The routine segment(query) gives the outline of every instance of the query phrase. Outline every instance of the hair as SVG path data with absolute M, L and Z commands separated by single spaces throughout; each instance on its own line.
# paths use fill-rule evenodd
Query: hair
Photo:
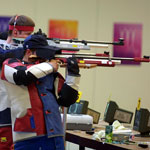
M 3 40 L 7 40 L 8 34 L 8 32 L 6 30 L 5 32 L 1 32 L 0 35 L 0 39 Z
M 12 17 L 9 22 L 9 25 L 26 26 L 30 26 L 35 27 L 35 23 L 34 22 L 31 18 L 27 16 L 21 15 L 17 16 L 19 15 L 16 15 Z M 12 34 L 12 30 L 9 30 L 8 34 L 11 35 Z

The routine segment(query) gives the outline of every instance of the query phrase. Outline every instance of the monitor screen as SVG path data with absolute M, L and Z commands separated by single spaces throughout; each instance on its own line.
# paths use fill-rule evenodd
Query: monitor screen
M 148 109 L 140 108 L 138 111 L 136 108 L 134 121 L 133 128 L 133 129 L 141 133 L 139 134 L 135 135 L 137 136 L 146 137 L 149 137 L 150 135 L 149 136 L 150 130 L 150 111 L 149 113 Z
M 109 103 L 108 101 L 105 109 L 104 117 L 104 121 L 110 123 L 108 124 L 112 124 L 114 120 L 114 115 L 117 108 L 119 108 L 117 104 L 115 104 L 117 103 L 113 101 L 109 101 Z
M 98 112 L 92 109 L 88 108 L 87 110 L 87 114 L 93 117 L 93 122 L 94 124 L 98 124 L 100 116 L 100 112 Z
M 134 113 L 121 109 L 116 109 L 114 116 L 114 120 L 118 120 L 119 122 L 126 123 L 131 123 L 132 118 L 133 114 Z
M 150 127 L 150 117 L 149 115 L 148 122 L 147 126 Z
M 77 102 L 71 105 L 68 110 L 68 114 L 86 114 L 87 112 L 88 104 L 89 102 L 84 100 L 80 100 L 80 102 Z
M 133 116 L 133 112 L 128 111 L 124 109 L 119 108 L 119 107 L 116 102 L 112 101 L 109 101 L 106 106 L 105 112 L 104 115 L 104 121 L 109 122 L 107 123 L 111 124 L 116 120 L 117 120 L 121 123 L 131 123 L 132 118 Z

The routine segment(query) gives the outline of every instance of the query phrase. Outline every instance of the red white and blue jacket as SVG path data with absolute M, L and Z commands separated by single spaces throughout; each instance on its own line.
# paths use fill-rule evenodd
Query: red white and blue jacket
M 8 96 L 7 91 L 4 84 L 2 80 L 0 78 L 0 127 L 4 127 L 9 126 L 11 125 L 10 108 L 10 103 L 8 99 Z M 9 44 L 7 44 L 5 40 L 0 40 L 0 75 L 1 73 L 1 69 L 3 61 L 8 58 L 13 57 L 18 58 L 22 58 L 24 49 L 15 45 Z
M 65 83 L 61 75 L 58 73 L 53 73 L 53 68 L 50 64 L 45 62 L 37 64 L 26 64 L 17 59 L 7 59 L 3 64 L 2 72 L 1 77 L 4 81 L 8 94 L 11 106 L 11 113 L 13 136 L 13 141 L 15 142 L 26 139 L 32 138 L 38 136 L 47 135 L 48 137 L 63 136 L 63 132 L 60 114 L 59 109 L 59 105 L 65 106 L 67 107 L 74 103 L 78 97 L 78 86 L 80 77 L 67 76 Z
M 12 135 L 11 123 L 10 106 L 10 102 L 8 98 L 8 95 L 7 90 L 5 86 L 4 81 L 0 79 L 0 149 L 5 150 L 9 150 L 12 144 L 13 144 Z M 17 46 L 19 45 L 11 44 L 7 44 L 6 41 L 2 40 L 0 40 L 0 75 L 1 73 L 1 69 L 3 61 L 8 58 L 13 57 L 18 58 L 22 58 L 23 56 L 23 48 L 19 47 Z

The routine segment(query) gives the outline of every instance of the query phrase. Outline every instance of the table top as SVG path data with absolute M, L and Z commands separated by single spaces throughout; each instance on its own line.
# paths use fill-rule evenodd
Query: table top
M 144 149 L 140 147 L 137 144 L 137 142 L 150 142 L 150 137 L 135 137 L 133 141 L 136 143 L 128 144 L 110 144 L 103 142 L 97 141 L 92 139 L 92 135 L 86 134 L 86 132 L 85 131 L 73 130 L 67 130 L 66 133 L 66 141 L 67 141 L 77 144 L 81 145 L 83 147 L 87 147 L 95 149 L 104 149 L 108 150 L 106 149 L 113 150 L 139 150 Z M 97 125 L 93 125 L 94 129 L 95 127 L 95 132 L 99 131 L 105 128 L 105 125 L 101 125 L 99 124 Z M 146 150 L 150 150 L 150 148 L 144 148 Z

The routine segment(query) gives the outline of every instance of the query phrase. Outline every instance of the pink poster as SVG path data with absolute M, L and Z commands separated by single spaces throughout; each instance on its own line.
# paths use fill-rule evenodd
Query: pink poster
M 78 23 L 77 21 L 63 20 L 50 20 L 49 23 L 49 37 L 52 38 L 56 38 L 67 39 L 71 39 L 79 37 L 77 36 L 78 34 Z
M 49 38 L 53 38 L 68 39 L 74 39 L 78 37 L 78 23 L 77 21 L 65 20 L 50 20 L 49 23 Z M 73 53 L 76 51 L 70 51 L 68 52 L 73 52 Z M 67 52 L 65 49 L 64 52 Z
M 141 57 L 142 49 L 142 24 L 131 24 L 119 23 L 115 23 L 114 26 L 114 41 L 118 41 L 119 38 L 124 38 L 124 46 L 114 46 L 113 49 L 113 56 L 116 57 L 123 57 L 128 58 Z M 139 62 L 125 61 L 121 63 L 124 64 L 140 64 Z

